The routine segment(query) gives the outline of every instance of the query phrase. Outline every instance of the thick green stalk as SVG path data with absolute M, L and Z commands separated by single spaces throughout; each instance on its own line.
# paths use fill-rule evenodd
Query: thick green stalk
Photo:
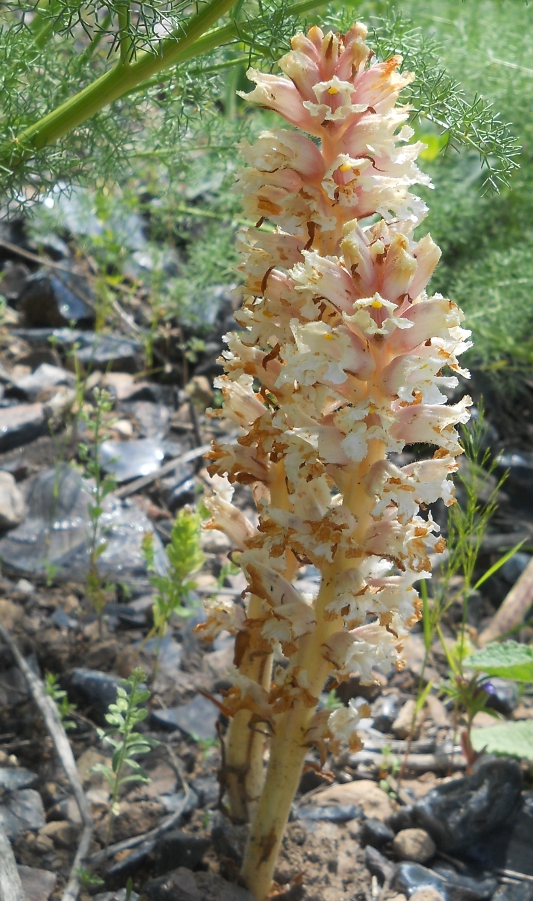
M 4 142 L 0 148 L 0 167 L 12 168 L 34 155 L 37 150 L 51 144 L 147 79 L 174 65 L 205 54 L 239 37 L 241 26 L 234 23 L 220 28 L 205 36 L 205 34 L 215 23 L 235 5 L 236 0 L 210 0 L 212 1 L 184 25 L 176 38 L 172 37 L 160 43 L 158 53 L 141 52 L 135 62 L 126 67 L 120 62 L 81 91 L 8 142 Z M 304 0 L 287 9 L 288 14 L 296 15 L 313 10 L 324 4 L 327 0 Z M 248 21 L 248 29 L 252 35 L 254 26 L 263 20 Z
M 119 63 L 76 95 L 26 129 L 12 143 L 4 143 L 0 151 L 0 164 L 6 162 L 11 167 L 33 155 L 35 151 L 56 141 L 144 80 L 180 61 L 184 53 L 222 16 L 235 4 L 235 0 L 211 0 L 211 2 L 185 24 L 179 38 L 161 41 L 159 53 L 142 52 L 134 63 L 128 66 Z

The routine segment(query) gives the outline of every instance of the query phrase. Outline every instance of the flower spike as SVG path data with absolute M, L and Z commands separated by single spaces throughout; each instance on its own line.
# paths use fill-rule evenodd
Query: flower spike
M 254 144 L 240 147 L 246 166 L 236 180 L 246 214 L 259 224 L 239 235 L 243 304 L 236 317 L 243 330 L 225 337 L 222 414 L 242 429 L 236 444 L 215 445 L 209 459 L 214 491 L 210 526 L 227 531 L 249 585 L 240 602 L 208 601 L 207 621 L 199 627 L 210 640 L 223 628 L 236 634 L 236 663 L 224 707 L 232 717 L 226 754 L 226 780 L 234 819 L 251 819 L 251 832 L 241 875 L 258 901 L 267 898 L 280 843 L 308 748 L 315 745 L 323 756 L 344 741 L 356 749 L 358 712 L 352 708 L 316 712 L 317 701 L 329 676 L 338 682 L 357 672 L 363 681 L 373 680 L 373 667 L 402 669 L 404 637 L 422 614 L 416 583 L 431 576 L 430 555 L 442 553 L 445 544 L 427 506 L 442 498 L 447 505 L 454 503 L 452 476 L 460 449 L 456 425 L 468 421 L 470 397 L 448 405 L 446 392 L 457 387 L 458 356 L 470 346 L 461 311 L 451 300 L 425 292 L 441 253 L 429 235 L 413 237 L 426 214 L 425 204 L 410 190 L 417 184 L 432 186 L 415 162 L 424 145 L 410 142 L 409 110 L 397 103 L 400 92 L 414 77 L 401 71 L 399 56 L 378 63 L 366 43 L 367 28 L 357 22 L 344 36 L 315 27 L 293 38 L 291 51 L 280 60 L 280 74 L 247 73 L 256 86 L 245 98 L 282 115 L 290 128 L 265 130 Z M 251 485 L 259 519 L 253 524 L 231 503 L 234 484 Z M 311 562 L 320 572 L 320 586 L 313 597 L 294 584 L 300 566 Z M 433 456 L 401 467 L 394 455 L 416 442 L 436 446 Z M 270 741 L 268 770 L 263 776 L 265 741 Z

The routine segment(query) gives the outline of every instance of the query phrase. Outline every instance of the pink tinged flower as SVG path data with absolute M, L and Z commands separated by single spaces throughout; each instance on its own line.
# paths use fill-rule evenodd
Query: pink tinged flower
M 241 375 L 238 380 L 232 381 L 225 376 L 218 377 L 214 382 L 215 387 L 221 388 L 226 404 L 224 411 L 226 416 L 247 430 L 251 424 L 265 412 L 265 406 L 256 396 L 253 390 L 253 378 L 248 375 Z
M 376 109 L 381 113 L 393 107 L 401 89 L 406 86 L 414 80 L 414 73 L 401 74 L 396 71 L 401 63 L 401 56 L 393 56 L 384 62 L 372 66 L 360 75 L 355 81 L 355 101 L 359 104 Z
M 320 179 L 325 167 L 324 159 L 317 146 L 307 137 L 298 133 L 280 129 L 262 132 L 253 146 L 243 141 L 239 148 L 247 164 L 263 172 L 273 172 L 279 169 L 294 169 L 306 180 L 315 181 Z
M 331 385 L 341 385 L 346 382 L 349 374 L 365 380 L 371 375 L 375 368 L 375 361 L 367 345 L 345 328 L 341 326 L 334 329 L 322 321 L 301 324 L 296 320 L 291 320 L 291 328 L 296 342 L 296 353 L 287 357 L 286 366 L 282 367 L 275 386 L 279 386 L 288 381 L 312 385 L 319 381 Z
M 336 258 L 322 256 L 314 251 L 303 251 L 304 263 L 299 263 L 294 266 L 290 273 L 296 285 L 296 290 L 302 290 L 311 291 L 314 295 L 325 298 L 339 311 L 351 312 L 356 298 L 353 282 L 349 274 L 340 264 Z
M 361 175 L 371 167 L 371 160 L 363 158 L 355 158 L 347 154 L 339 154 L 333 161 L 324 173 L 322 180 L 322 187 L 330 200 L 336 203 L 345 201 L 349 205 L 357 204 L 360 199 L 356 189 L 361 189 Z M 342 191 L 345 187 L 350 188 L 345 197 Z
M 249 580 L 249 590 L 254 594 L 264 599 L 272 606 L 277 607 L 284 604 L 305 603 L 302 596 L 298 590 L 276 570 L 251 557 L 246 560 L 244 568 Z
M 267 692 L 255 681 L 240 673 L 236 666 L 232 666 L 227 668 L 227 675 L 232 684 L 238 691 L 242 701 L 249 699 L 251 709 L 263 717 L 266 721 L 271 719 L 272 715 L 272 709 L 269 703 Z
M 210 457 L 216 461 L 208 468 L 211 474 L 216 472 L 220 474 L 228 473 L 230 477 L 238 475 L 240 482 L 249 482 L 260 481 L 265 484 L 270 483 L 271 466 L 267 457 L 258 448 L 236 444 L 223 444 L 216 447 Z
M 371 683 L 374 679 L 371 668 L 378 663 L 385 673 L 390 670 L 391 666 L 398 658 L 398 653 L 394 642 L 398 640 L 383 627 L 376 623 L 370 623 L 351 630 L 334 633 L 322 647 L 322 654 L 334 665 L 341 675 L 349 675 L 353 673 L 359 673 L 363 683 Z
M 234 491 L 233 487 L 224 476 L 213 475 L 211 482 L 214 492 L 212 496 L 205 499 L 205 505 L 213 516 L 205 526 L 206 529 L 216 529 L 225 533 L 237 549 L 244 550 L 246 541 L 257 534 L 255 528 L 240 510 L 231 503 Z
M 333 615 L 338 615 L 348 606 L 352 615 L 366 589 L 366 582 L 360 567 L 354 567 L 343 571 L 335 576 L 335 587 L 333 600 L 327 605 L 326 610 Z M 367 605 L 364 601 L 364 612 L 362 613 L 361 620 L 365 619 Z
M 322 125 L 325 122 L 341 123 L 349 117 L 364 112 L 367 108 L 367 104 L 353 104 L 354 86 L 351 81 L 342 81 L 335 75 L 327 81 L 316 83 L 312 87 L 315 97 L 315 101 L 307 100 L 302 105 L 310 112 L 313 117 L 318 119 Z
M 419 404 L 402 408 L 397 414 L 396 420 L 391 429 L 391 436 L 402 440 L 406 443 L 415 443 L 422 442 L 436 445 L 447 450 L 452 454 L 457 454 L 462 452 L 454 426 L 460 423 L 465 424 L 470 418 L 468 407 L 472 405 L 471 397 L 467 396 L 454 405 L 446 406 Z
M 417 263 L 417 267 L 415 275 L 409 285 L 409 296 L 414 300 L 419 296 L 426 287 L 441 256 L 441 250 L 433 241 L 429 233 L 421 239 L 413 249 L 412 254 Z
M 459 382 L 455 376 L 443 376 L 439 374 L 445 362 L 433 345 L 427 346 L 423 345 L 416 354 L 407 354 L 396 357 L 382 372 L 379 379 L 379 384 L 383 391 L 391 397 L 396 397 L 405 402 L 410 403 L 414 401 L 431 404 L 445 404 L 448 398 L 439 389 L 439 385 L 450 389 L 455 388 Z
M 407 237 L 398 233 L 393 238 L 387 249 L 385 260 L 382 269 L 379 292 L 384 298 L 396 303 L 402 300 L 409 288 L 417 269 L 417 261 L 409 251 L 409 241 Z
M 412 328 L 412 323 L 409 318 L 397 315 L 398 307 L 395 303 L 385 299 L 377 292 L 373 297 L 362 298 L 354 302 L 353 307 L 357 311 L 350 315 L 343 311 L 343 318 L 349 327 L 354 327 L 366 337 L 370 338 L 376 335 L 389 335 L 397 329 L 403 330 Z
M 436 294 L 433 298 L 415 303 L 403 313 L 403 317 L 411 324 L 411 328 L 402 332 L 397 332 L 389 338 L 388 346 L 391 352 L 395 354 L 406 353 L 428 340 L 435 338 L 448 338 L 450 328 L 457 326 L 463 321 L 464 315 L 455 303 Z
M 279 67 L 284 73 L 295 85 L 304 100 L 314 100 L 313 87 L 321 78 L 320 65 L 320 58 L 315 46 L 304 34 L 298 34 L 291 41 L 292 50 L 279 60 Z
M 364 67 L 369 55 L 369 47 L 363 42 L 367 35 L 367 28 L 360 23 L 355 23 L 344 36 L 344 48 L 335 63 L 335 73 L 341 79 L 347 80 L 354 77 Z M 322 55 L 323 59 L 322 68 L 324 75 L 328 77 L 332 74 L 329 61 L 333 56 L 330 50 L 331 44 L 331 38 L 328 34 L 322 45 Z
M 248 94 L 240 91 L 236 93 L 244 99 L 274 110 L 282 115 L 287 121 L 309 133 L 318 135 L 319 127 L 307 109 L 303 107 L 302 97 L 295 84 L 288 79 L 283 77 L 262 73 L 255 69 L 250 68 L 247 73 L 247 77 L 256 84 L 256 88 Z
M 388 558 L 397 562 L 402 560 L 405 555 L 405 547 L 406 533 L 405 524 L 398 519 L 395 509 L 390 507 L 385 510 L 381 519 L 371 524 L 366 533 L 362 543 L 366 552 L 378 556 Z
M 367 242 L 366 237 L 356 221 L 346 223 L 344 230 L 344 235 L 341 245 L 341 249 L 346 266 L 350 270 L 352 278 L 358 297 L 366 297 L 371 296 L 376 292 L 378 287 L 377 274 L 373 257 Z
M 418 503 L 432 504 L 441 497 L 447 507 L 454 503 L 454 483 L 447 477 L 457 471 L 458 463 L 456 459 L 450 456 L 440 457 L 440 458 L 413 463 L 401 468 L 402 476 L 415 481 L 416 485 L 415 492 Z

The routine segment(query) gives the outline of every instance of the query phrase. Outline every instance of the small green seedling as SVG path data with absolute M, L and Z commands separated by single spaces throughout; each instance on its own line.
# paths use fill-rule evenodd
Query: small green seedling
M 146 674 L 138 667 L 117 689 L 117 701 L 111 704 L 105 718 L 112 728 L 108 730 L 99 729 L 98 734 L 101 740 L 113 748 L 112 765 L 98 764 L 93 768 L 93 772 L 101 772 L 107 780 L 112 792 L 106 845 L 109 843 L 114 819 L 120 811 L 119 796 L 120 789 L 126 784 L 137 783 L 148 784 L 150 778 L 135 758 L 148 752 L 159 743 L 153 739 L 135 731 L 135 727 L 146 718 L 148 711 L 143 705 L 150 696 L 150 692 L 141 686 Z M 130 771 L 124 775 L 125 768 Z
M 76 728 L 76 724 L 69 718 L 76 709 L 76 705 L 70 703 L 68 699 L 67 692 L 59 687 L 59 676 L 49 672 L 45 676 L 45 689 L 46 693 L 54 702 L 62 724 L 65 731 L 71 730 Z
M 201 520 L 200 515 L 189 507 L 185 507 L 179 511 L 174 523 L 169 544 L 166 548 L 169 566 L 164 576 L 155 573 L 155 557 L 153 533 L 147 532 L 143 538 L 142 547 L 148 571 L 152 573 L 150 580 L 157 592 L 154 598 L 153 613 L 154 625 L 147 638 L 157 635 L 161 640 L 166 633 L 170 616 L 174 613 L 181 617 L 189 617 L 192 611 L 183 606 L 189 592 L 196 587 L 196 583 L 189 578 L 201 568 L 205 558 L 200 546 L 200 530 Z
M 105 605 L 109 586 L 103 583 L 98 565 L 98 560 L 107 548 L 107 543 L 102 536 L 101 521 L 104 510 L 103 506 L 104 498 L 114 490 L 116 482 L 113 476 L 105 474 L 100 463 L 100 449 L 103 439 L 103 416 L 113 408 L 113 401 L 109 393 L 103 389 L 95 388 L 93 393 L 95 402 L 95 414 L 92 420 L 84 408 L 79 415 L 86 421 L 91 440 L 91 446 L 80 442 L 77 453 L 85 466 L 87 474 L 93 478 L 93 484 L 89 488 L 94 500 L 87 506 L 91 525 L 89 540 L 89 566 L 86 585 L 87 593 L 92 606 L 97 613 L 100 630 L 101 630 L 103 609 Z

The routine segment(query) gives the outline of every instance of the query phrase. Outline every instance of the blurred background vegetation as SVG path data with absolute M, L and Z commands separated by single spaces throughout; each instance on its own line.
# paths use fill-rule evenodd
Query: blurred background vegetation
M 429 230 L 444 252 L 432 286 L 463 306 L 476 341 L 468 361 L 491 389 L 505 396 L 528 384 L 533 358 L 533 157 L 533 6 L 517 0 L 417 0 L 329 3 L 296 19 L 283 2 L 241 1 L 231 12 L 240 24 L 234 41 L 197 60 L 186 62 L 121 99 L 41 153 L 37 176 L 29 170 L 6 174 L 5 213 L 30 215 L 29 231 L 34 240 L 45 242 L 50 230 L 68 239 L 95 266 L 100 326 L 107 324 L 116 298 L 148 331 L 184 329 L 188 335 L 205 336 L 212 330 L 229 287 L 236 283 L 234 239 L 242 218 L 239 198 L 231 190 L 239 160 L 235 145 L 276 121 L 274 114 L 249 107 L 235 92 L 250 87 L 245 75 L 249 62 L 263 69 L 273 68 L 295 29 L 318 21 L 328 27 L 347 27 L 357 17 L 368 24 L 379 55 L 401 50 L 419 78 L 409 99 L 426 115 L 412 117 L 417 134 L 429 144 L 420 165 L 432 176 L 436 191 L 425 191 L 431 214 L 419 230 Z M 86 31 L 94 38 L 96 3 L 84 7 L 66 0 L 51 0 L 48 32 L 28 41 L 28 28 L 13 27 L 24 7 L 19 3 L 1 4 L 7 12 L 1 43 L 0 76 L 5 134 L 15 134 L 105 69 L 116 52 L 108 25 L 120 4 L 101 4 L 98 45 L 88 55 Z M 456 79 L 475 110 L 478 95 L 488 100 L 520 144 L 519 169 L 500 164 L 499 150 L 511 139 L 493 120 L 484 159 L 474 147 L 478 122 L 467 129 L 456 109 L 446 110 L 447 98 Z M 166 5 L 144 4 L 142 47 L 148 46 L 151 32 L 167 28 Z M 188 5 L 171 3 L 174 26 L 190 11 Z M 246 25 L 253 16 L 264 23 L 250 31 Z M 455 131 L 446 130 L 449 114 L 458 121 Z M 453 105 L 463 101 L 455 91 Z

